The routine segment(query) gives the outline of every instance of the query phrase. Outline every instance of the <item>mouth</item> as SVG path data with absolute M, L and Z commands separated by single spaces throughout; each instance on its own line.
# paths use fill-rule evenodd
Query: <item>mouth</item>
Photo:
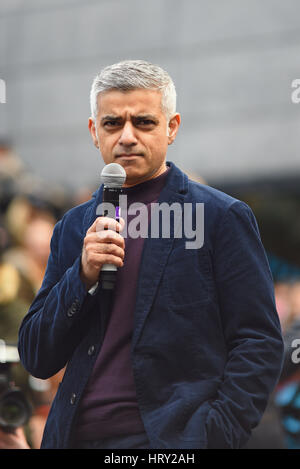
M 117 160 L 119 158 L 129 159 L 134 158 L 141 157 L 144 155 L 140 154 L 121 154 L 116 156 Z

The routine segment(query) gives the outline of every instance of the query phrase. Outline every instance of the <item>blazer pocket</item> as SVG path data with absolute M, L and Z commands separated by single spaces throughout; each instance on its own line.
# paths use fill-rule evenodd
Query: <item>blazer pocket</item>
M 169 305 L 174 309 L 179 310 L 183 307 L 202 305 L 206 304 L 211 300 L 213 292 L 213 287 L 212 276 L 209 264 L 208 254 L 202 249 L 200 250 L 190 251 L 182 257 L 173 258 L 169 267 L 166 271 L 166 281 Z

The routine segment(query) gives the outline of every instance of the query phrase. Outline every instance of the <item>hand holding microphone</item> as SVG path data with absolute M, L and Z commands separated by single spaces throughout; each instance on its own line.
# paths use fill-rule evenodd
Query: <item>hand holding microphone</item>
M 99 279 L 99 275 L 102 267 L 106 264 L 110 264 L 118 267 L 122 267 L 125 253 L 125 242 L 120 233 L 124 227 L 124 220 L 120 218 L 119 222 L 109 217 L 98 217 L 88 230 L 84 239 L 81 263 L 81 279 L 89 290 Z
M 122 190 L 121 188 L 126 178 L 126 173 L 124 169 L 121 165 L 114 163 L 105 166 L 101 174 L 101 178 L 104 185 L 103 192 L 103 202 L 111 204 L 114 208 L 115 218 L 107 217 L 106 215 L 98 217 L 88 230 L 84 239 L 81 262 L 81 279 L 86 286 L 88 290 L 98 282 L 101 271 L 103 289 L 113 289 L 117 268 L 123 266 L 125 243 L 124 239 L 120 234 L 125 224 L 124 220 L 120 217 L 119 196 Z

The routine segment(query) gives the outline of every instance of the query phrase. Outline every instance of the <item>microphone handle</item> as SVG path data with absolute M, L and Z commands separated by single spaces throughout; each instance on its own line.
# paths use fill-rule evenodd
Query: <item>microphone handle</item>
M 103 203 L 109 203 L 113 205 L 115 209 L 114 212 L 114 217 L 118 222 L 121 215 L 120 213 L 119 198 L 123 191 L 121 187 L 108 187 L 104 186 L 103 191 Z M 102 286 L 102 289 L 107 290 L 113 290 L 115 286 L 117 271 L 117 267 L 113 264 L 104 264 L 101 269 L 100 274 L 100 282 Z M 108 210 L 104 210 L 103 217 L 109 215 Z
M 112 204 L 115 208 L 115 214 L 114 218 L 118 221 L 119 221 L 120 213 L 119 201 L 119 197 L 123 192 L 122 188 L 116 187 L 105 187 L 104 185 L 103 192 L 103 203 L 108 203 Z M 103 216 L 107 216 L 109 211 L 105 210 Z

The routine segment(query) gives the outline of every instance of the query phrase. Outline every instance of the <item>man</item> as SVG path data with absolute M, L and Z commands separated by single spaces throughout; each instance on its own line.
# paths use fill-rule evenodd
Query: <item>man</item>
M 42 448 L 242 448 L 260 419 L 280 373 L 283 349 L 280 326 L 274 302 L 272 279 L 254 216 L 246 204 L 220 192 L 192 181 L 172 163 L 166 161 L 167 148 L 175 139 L 181 119 L 177 112 L 175 87 L 169 75 L 159 67 L 143 61 L 125 61 L 106 68 L 95 78 L 91 93 L 90 133 L 106 164 L 113 162 L 123 165 L 127 175 L 124 190 L 130 204 L 141 201 L 149 210 L 154 203 L 177 203 L 183 209 L 192 205 L 194 223 L 198 204 L 204 204 L 204 244 L 194 249 L 187 249 L 185 235 L 176 236 L 178 225 L 172 228 L 168 237 L 123 238 L 124 221 L 97 216 L 97 207 L 102 201 L 102 186 L 94 195 L 92 200 L 69 211 L 55 227 L 51 243 L 51 252 L 43 284 L 21 326 L 19 336 L 19 352 L 24 365 L 33 376 L 47 378 L 67 365 L 66 371 L 53 404 L 45 430 Z M 118 266 L 116 285 L 110 307 L 106 291 L 101 288 L 101 268 L 106 262 Z

